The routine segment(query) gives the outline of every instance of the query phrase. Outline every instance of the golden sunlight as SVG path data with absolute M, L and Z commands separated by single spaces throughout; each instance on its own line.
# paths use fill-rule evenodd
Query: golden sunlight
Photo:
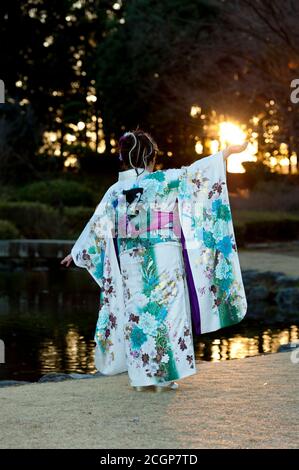
M 219 134 L 220 148 L 223 149 L 228 145 L 235 144 L 240 144 L 247 140 L 248 138 L 246 133 L 241 126 L 235 123 L 227 121 L 219 122 Z M 257 145 L 254 143 L 249 143 L 247 149 L 243 152 L 239 154 L 232 155 L 228 158 L 227 165 L 227 170 L 232 173 L 245 173 L 245 169 L 242 165 L 242 162 L 247 161 L 256 161 Z
M 190 114 L 192 117 L 196 117 L 201 114 L 201 108 L 199 106 L 195 105 L 191 107 Z

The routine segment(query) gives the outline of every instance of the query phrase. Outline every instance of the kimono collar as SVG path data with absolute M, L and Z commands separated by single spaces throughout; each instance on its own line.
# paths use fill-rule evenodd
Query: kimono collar
M 135 169 L 130 169 L 128 170 L 127 170 L 119 172 L 119 176 L 117 180 L 122 181 L 130 179 L 137 179 L 137 175 Z M 149 174 L 150 172 L 141 168 L 138 168 L 138 173 L 142 176 Z

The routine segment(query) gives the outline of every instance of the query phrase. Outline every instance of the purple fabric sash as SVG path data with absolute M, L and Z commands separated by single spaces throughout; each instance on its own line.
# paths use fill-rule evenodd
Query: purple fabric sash
M 201 332 L 201 328 L 200 309 L 196 291 L 192 273 L 188 254 L 186 246 L 185 236 L 184 238 L 183 230 L 181 230 L 181 237 L 183 256 L 185 265 L 187 282 L 189 294 L 191 310 L 191 315 L 195 334 L 200 336 Z

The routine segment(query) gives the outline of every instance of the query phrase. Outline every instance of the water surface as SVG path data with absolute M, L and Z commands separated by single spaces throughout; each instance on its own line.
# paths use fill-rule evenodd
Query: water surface
M 48 372 L 85 373 L 95 373 L 94 360 L 94 332 L 98 314 L 99 294 L 95 283 L 91 283 L 87 276 L 80 274 L 77 270 L 66 272 L 37 269 L 28 272 L 0 273 L 0 338 L 5 342 L 5 364 L 0 364 L 0 380 L 9 379 L 35 381 Z M 281 345 L 299 340 L 299 324 L 287 323 L 268 326 L 247 321 L 246 317 L 240 324 L 195 338 L 196 360 L 215 361 L 232 360 L 265 353 L 275 353 Z

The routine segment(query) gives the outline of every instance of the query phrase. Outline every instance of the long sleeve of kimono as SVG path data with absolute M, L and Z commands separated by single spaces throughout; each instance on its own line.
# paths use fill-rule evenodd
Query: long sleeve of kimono
M 95 362 L 96 368 L 106 375 L 115 374 L 123 372 L 127 369 L 125 349 L 124 330 L 124 313 L 125 309 L 122 291 L 122 282 L 114 240 L 115 232 L 115 213 L 111 199 L 111 192 L 108 190 L 71 250 L 72 257 L 77 266 L 86 269 L 101 288 L 99 315 L 94 338 L 97 346 L 95 350 Z
M 186 264 L 189 270 L 189 285 L 191 285 L 190 295 L 193 306 L 193 313 L 196 318 L 196 333 L 204 333 L 237 323 L 245 316 L 247 304 L 241 273 L 235 236 L 229 199 L 226 176 L 226 164 L 223 157 L 223 152 L 221 151 L 215 154 L 198 160 L 192 164 L 181 168 L 179 191 L 179 209 Z
M 103 285 L 103 278 L 104 264 L 107 248 L 107 244 L 111 238 L 111 222 L 109 216 L 109 211 L 107 205 L 107 198 L 106 194 L 97 207 L 94 213 L 88 222 L 71 250 L 71 254 L 74 261 L 77 266 L 86 269 L 101 288 Z

